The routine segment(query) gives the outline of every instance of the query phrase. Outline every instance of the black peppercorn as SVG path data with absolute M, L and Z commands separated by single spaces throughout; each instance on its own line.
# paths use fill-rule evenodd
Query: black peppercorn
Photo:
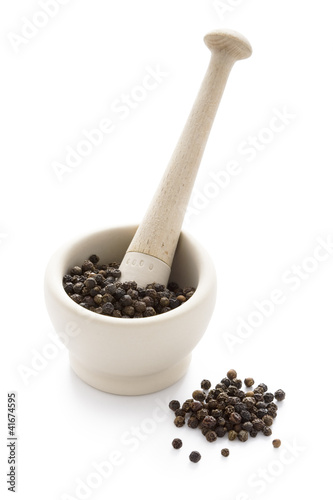
M 235 440 L 237 437 L 237 432 L 233 430 L 230 430 L 228 433 L 228 439 L 231 441 Z
M 110 273 L 112 277 L 117 278 L 119 278 L 121 275 L 121 271 L 118 269 L 113 269 Z
M 242 419 L 241 415 L 236 412 L 235 412 L 231 413 L 231 414 L 229 418 L 229 421 L 233 423 L 234 424 L 238 424 L 240 423 Z
M 118 310 L 114 310 L 112 314 L 113 317 L 121 318 L 122 316 L 120 311 Z
M 254 385 L 254 379 L 252 378 L 245 378 L 244 383 L 246 387 L 250 387 Z
M 148 317 L 155 316 L 156 314 L 156 312 L 154 308 L 152 307 L 147 307 L 143 314 L 144 317 Z
M 242 430 L 238 433 L 238 437 L 239 441 L 244 442 L 248 440 L 248 432 L 246 430 Z
M 248 421 L 247 421 L 242 424 L 242 429 L 248 431 L 246 432 L 251 432 L 253 428 L 253 426 L 252 422 Z
M 279 448 L 281 445 L 281 440 L 279 439 L 274 439 L 272 442 L 274 448 Z
M 202 403 L 198 401 L 193 401 L 191 404 L 191 409 L 193 412 L 197 412 L 202 409 Z
M 199 424 L 199 420 L 193 415 L 188 419 L 188 427 L 193 428 L 193 429 L 197 428 Z
M 129 316 L 131 319 L 134 316 L 135 312 L 135 310 L 133 306 L 127 306 L 123 308 L 123 314 Z
M 231 380 L 231 385 L 233 385 L 237 387 L 239 390 L 242 386 L 242 381 L 240 379 L 234 378 L 235 379 Z
M 209 430 L 206 434 L 205 436 L 208 442 L 212 442 L 216 441 L 217 437 L 217 435 L 215 431 L 211 430 Z
M 270 410 L 272 410 L 276 412 L 278 410 L 278 406 L 276 404 L 272 402 L 273 403 L 269 403 L 267 406 L 267 409 Z
M 160 304 L 162 308 L 170 306 L 169 305 L 169 299 L 166 297 L 161 297 L 160 302 Z
M 226 421 L 225 426 L 228 431 L 233 430 L 234 430 L 234 424 L 231 422 L 230 421 Z
M 191 411 L 191 406 L 193 402 L 193 399 L 189 400 L 186 400 L 183 404 L 181 408 L 186 412 L 186 413 Z
M 78 285 L 70 282 L 66 282 L 65 284 L 64 282 L 64 289 L 68 295 L 69 294 L 80 293 L 83 286 L 82 284 L 80 283 L 77 284 L 82 285 L 81 287 L 80 285 L 80 289 L 75 292 L 74 286 Z
M 265 436 L 270 436 L 272 433 L 272 429 L 270 427 L 266 426 L 265 425 L 262 431 Z
M 74 276 L 77 275 L 82 275 L 82 268 L 78 266 L 74 266 L 70 272 L 70 274 Z
M 221 438 L 222 437 L 226 434 L 226 429 L 222 426 L 218 426 L 215 428 L 215 432 L 217 436 L 217 437 Z
M 212 409 L 211 411 L 211 415 L 215 418 L 218 419 L 216 418 L 222 417 L 223 413 L 223 410 L 216 409 Z
M 176 438 L 172 441 L 172 445 L 174 449 L 179 449 L 181 448 L 183 444 L 181 439 L 177 438 Z
M 189 456 L 190 461 L 194 463 L 195 463 L 199 462 L 201 458 L 201 454 L 200 453 L 196 451 L 192 451 L 190 455 Z
M 96 296 L 95 294 L 94 301 L 97 305 L 98 305 L 102 303 L 103 297 L 101 294 L 97 294 Z M 101 312 L 103 311 L 101 307 Z
M 262 419 L 263 421 L 266 426 L 270 426 L 272 425 L 274 420 L 273 421 L 273 417 L 269 415 L 265 415 Z
M 112 315 L 112 314 L 114 310 L 114 305 L 109 302 L 108 302 L 102 305 L 102 314 L 107 315 Z
M 146 306 L 145 302 L 137 300 L 135 301 L 134 301 L 133 305 L 136 312 L 142 313 L 146 311 Z
M 206 397 L 204 392 L 200 390 L 195 390 L 192 394 L 193 399 L 197 400 L 198 401 L 203 402 L 205 400 L 205 396 Z
M 180 408 L 180 402 L 177 400 L 171 400 L 169 403 L 169 408 L 174 411 Z
M 231 384 L 227 390 L 228 390 L 228 395 L 231 396 L 237 396 L 238 392 L 238 390 L 236 386 L 233 386 Z
M 204 390 L 209 390 L 211 386 L 211 382 L 209 380 L 203 379 L 205 380 L 202 380 L 201 384 L 201 388 Z
M 234 369 L 230 369 L 227 373 L 227 377 L 231 380 L 235 379 L 237 377 L 237 373 Z
M 72 294 L 71 297 L 72 300 L 77 303 L 81 303 L 83 297 L 81 296 L 83 295 L 77 294 Z
M 217 409 L 218 405 L 218 403 L 215 399 L 211 399 L 208 403 L 208 408 L 211 410 Z
M 131 297 L 127 294 L 126 294 L 122 296 L 119 301 L 122 306 L 124 307 L 128 306 L 132 306 L 133 301 Z
M 90 271 L 94 269 L 94 264 L 89 260 L 85 260 L 82 265 L 82 270 L 83 272 Z
M 208 409 L 203 408 L 198 411 L 197 412 L 197 417 L 201 420 L 202 420 L 209 414 Z
M 84 285 L 84 286 L 90 290 L 96 286 L 97 284 L 94 278 L 89 278 L 85 280 Z
M 256 404 L 256 408 L 259 409 L 267 409 L 267 404 L 263 401 L 258 401 Z
M 252 421 L 253 427 L 254 429 L 258 431 L 263 430 L 263 429 L 265 426 L 264 422 L 260 419 L 255 419 Z
M 249 411 L 245 410 L 242 410 L 240 414 L 243 421 L 244 422 L 250 421 L 251 419 L 251 413 Z
M 265 415 L 267 415 L 268 412 L 267 409 L 258 409 L 257 413 L 257 417 L 262 419 Z
M 99 257 L 96 255 L 94 254 L 90 256 L 88 260 L 94 264 L 94 265 L 98 263 L 99 261 Z
M 114 295 L 116 293 L 117 289 L 117 287 L 115 283 L 110 283 L 106 285 L 104 289 L 105 293 L 108 294 Z
M 274 396 L 277 401 L 281 401 L 285 399 L 285 393 L 282 389 L 278 389 L 274 394 Z
M 180 408 L 176 410 L 175 411 L 175 415 L 176 417 L 179 416 L 185 417 L 186 415 L 186 414 L 185 410 L 184 410 Z
M 230 381 L 229 378 L 223 378 L 221 381 L 221 383 L 225 385 L 227 387 L 231 386 L 230 385 Z
M 228 457 L 230 452 L 229 453 L 229 449 L 227 448 L 223 448 L 221 451 L 221 455 L 224 457 Z
M 257 389 L 260 388 L 261 388 L 263 392 L 267 392 L 268 390 L 268 388 L 266 384 L 262 383 L 260 383 L 259 385 L 258 383 Z
M 214 417 L 210 416 L 207 416 L 203 419 L 202 424 L 206 427 L 212 429 L 214 429 L 216 427 L 217 423 L 216 419 Z
M 253 397 L 255 398 L 257 402 L 262 401 L 264 401 L 263 392 L 254 390 L 254 392 L 253 390 L 254 395 Z
M 256 403 L 256 402 L 255 398 L 249 397 L 244 397 L 242 402 L 245 404 L 248 409 L 251 409 Z
M 113 294 L 113 295 L 116 300 L 120 300 L 126 293 L 126 291 L 121 287 L 117 287 Z
M 181 427 L 185 425 L 185 418 L 181 416 L 177 416 L 174 420 L 174 423 L 176 427 Z
M 273 401 L 274 397 L 275 396 L 271 393 L 268 392 L 264 394 L 264 399 L 265 403 L 269 403 Z
M 84 286 L 85 285 L 81 282 L 78 282 L 73 285 L 72 284 L 73 292 L 75 293 L 81 294 L 79 293 L 81 293 Z M 65 291 L 68 293 L 71 293 L 66 289 L 65 287 Z
M 179 306 L 180 305 L 180 301 L 176 298 L 170 298 L 169 301 L 169 306 L 172 310 L 173 309 Z

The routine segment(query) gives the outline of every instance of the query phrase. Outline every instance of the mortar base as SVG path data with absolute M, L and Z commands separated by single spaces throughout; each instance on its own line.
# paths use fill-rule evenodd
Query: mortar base
M 173 366 L 162 371 L 143 376 L 121 376 L 113 374 L 99 372 L 86 366 L 77 358 L 70 354 L 70 366 L 79 378 L 89 385 L 99 390 L 109 393 L 120 395 L 125 395 L 130 396 L 147 394 L 162 390 L 172 385 L 184 376 L 188 369 L 191 359 L 191 354 Z

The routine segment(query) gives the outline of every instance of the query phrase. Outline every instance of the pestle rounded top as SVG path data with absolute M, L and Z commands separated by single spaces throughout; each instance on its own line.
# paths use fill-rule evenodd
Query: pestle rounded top
M 205 35 L 204 41 L 208 48 L 212 51 L 224 51 L 232 53 L 236 59 L 244 59 L 249 57 L 252 53 L 252 48 L 250 44 L 246 38 L 238 32 L 231 30 L 214 30 Z

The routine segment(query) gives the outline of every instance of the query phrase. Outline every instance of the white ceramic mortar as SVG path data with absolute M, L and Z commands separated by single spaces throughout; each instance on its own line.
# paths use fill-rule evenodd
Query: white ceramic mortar
M 59 248 L 49 261 L 45 276 L 45 299 L 49 315 L 56 331 L 69 350 L 71 367 L 82 380 L 100 390 L 116 394 L 135 395 L 150 393 L 163 389 L 179 380 L 186 372 L 191 359 L 191 352 L 204 334 L 214 309 L 216 294 L 216 276 L 214 266 L 207 252 L 191 235 L 184 231 L 181 234 L 172 267 L 170 280 L 175 281 L 181 286 L 195 286 L 196 290 L 193 296 L 186 302 L 177 308 L 163 314 L 145 318 L 113 318 L 90 311 L 75 303 L 63 289 L 62 278 L 73 266 L 79 265 L 92 254 L 99 255 L 101 263 L 117 262 L 121 261 L 138 226 L 110 228 L 76 238 Z

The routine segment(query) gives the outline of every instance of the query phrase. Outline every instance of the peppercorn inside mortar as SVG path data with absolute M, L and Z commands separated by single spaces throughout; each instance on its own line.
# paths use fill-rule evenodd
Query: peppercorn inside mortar
M 76 265 L 63 276 L 63 287 L 70 298 L 79 305 L 96 313 L 117 318 L 145 318 L 165 313 L 180 306 L 192 297 L 196 289 L 192 287 L 180 288 L 176 282 L 170 282 L 166 288 L 163 284 L 153 283 L 149 284 L 145 287 L 139 287 L 135 281 L 120 282 L 121 274 L 118 263 L 100 264 L 98 255 L 92 255 L 80 265 Z

